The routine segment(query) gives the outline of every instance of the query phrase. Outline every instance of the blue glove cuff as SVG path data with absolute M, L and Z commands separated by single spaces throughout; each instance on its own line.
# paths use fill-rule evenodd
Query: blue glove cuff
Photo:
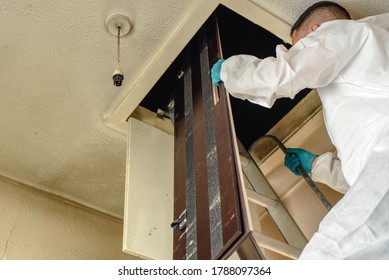
M 220 85 L 222 81 L 220 76 L 221 68 L 222 65 L 225 60 L 226 59 L 219 59 L 213 66 L 211 70 L 211 74 L 212 82 L 213 84 Z

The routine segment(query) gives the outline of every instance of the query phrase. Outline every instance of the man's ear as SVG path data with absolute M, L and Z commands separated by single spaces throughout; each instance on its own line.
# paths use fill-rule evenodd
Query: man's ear
M 315 31 L 320 25 L 316 24 L 312 25 L 310 29 L 311 29 L 311 32 Z

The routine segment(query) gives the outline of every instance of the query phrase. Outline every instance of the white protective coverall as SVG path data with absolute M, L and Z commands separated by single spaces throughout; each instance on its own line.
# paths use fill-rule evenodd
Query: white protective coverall
M 235 97 L 248 100 L 266 107 L 271 107 L 276 99 L 284 97 L 292 98 L 303 88 L 317 88 L 322 103 L 325 122 L 330 137 L 338 152 L 338 156 L 341 161 L 343 174 L 350 188 L 344 196 L 329 212 L 321 222 L 319 228 L 302 252 L 300 259 L 389 259 L 389 33 L 389 13 L 358 20 L 335 20 L 323 23 L 318 29 L 299 41 L 289 50 L 280 44 L 276 49 L 276 57 L 269 57 L 262 60 L 252 56 L 240 55 L 229 58 L 222 64 L 220 76 L 228 92 Z
M 344 177 L 343 173 L 341 169 L 341 163 L 337 156 L 331 152 L 327 152 L 319 156 L 317 160 L 316 164 L 312 170 L 311 177 L 314 181 L 326 184 L 327 185 L 336 191 L 345 194 L 349 188 L 348 184 Z

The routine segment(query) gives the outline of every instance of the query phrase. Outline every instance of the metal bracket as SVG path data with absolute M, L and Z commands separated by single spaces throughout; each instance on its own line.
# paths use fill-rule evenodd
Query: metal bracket
M 178 219 L 174 220 L 171 224 L 171 227 L 180 231 L 183 231 L 184 227 L 185 229 L 187 219 L 186 208 L 181 214 Z

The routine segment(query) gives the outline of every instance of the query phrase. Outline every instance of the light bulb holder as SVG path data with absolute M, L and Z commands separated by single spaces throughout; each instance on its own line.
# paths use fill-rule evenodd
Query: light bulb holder
M 124 79 L 124 76 L 122 70 L 120 68 L 116 68 L 114 72 L 112 77 L 113 81 L 113 84 L 118 87 L 120 87 L 121 86 Z

